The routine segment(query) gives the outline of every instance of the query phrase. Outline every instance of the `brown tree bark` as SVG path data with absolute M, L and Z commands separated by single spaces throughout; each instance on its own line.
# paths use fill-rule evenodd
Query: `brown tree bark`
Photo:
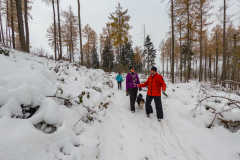
M 56 32 L 57 34 L 56 27 L 56 21 L 55 8 L 54 0 L 52 0 L 53 13 L 54 25 L 54 47 L 55 61 L 57 61 L 57 50 L 56 37 Z
M 29 34 L 28 19 L 28 0 L 24 0 L 24 15 L 25 19 L 24 17 L 25 21 L 25 25 L 26 37 L 26 46 L 25 44 L 26 49 L 25 47 L 27 53 L 29 53 Z
M 80 0 L 78 0 L 78 14 L 79 28 L 79 35 L 80 39 L 79 37 L 80 41 L 80 46 L 81 60 L 81 64 L 83 67 L 83 58 L 82 43 L 82 38 L 81 23 L 80 8 Z
M 61 26 L 60 22 L 61 24 L 60 19 L 60 11 L 59 4 L 59 0 L 57 0 L 57 5 L 58 19 L 58 25 L 59 39 L 60 52 L 59 56 L 59 60 L 62 59 L 62 48 L 61 35 Z
M 172 60 L 171 75 L 172 82 L 174 85 L 174 17 L 173 10 L 174 12 L 173 8 L 174 8 L 173 4 L 173 0 L 171 0 L 171 15 L 172 29 Z
M 216 73 L 215 77 L 216 79 L 216 83 L 218 80 L 218 34 L 216 30 Z
M 13 47 L 15 50 L 15 34 L 14 29 L 13 16 L 13 0 L 10 1 L 11 13 L 11 23 L 12 37 L 12 41 Z
M 23 51 L 27 52 L 26 51 L 26 46 L 25 37 L 23 23 L 22 11 L 22 7 L 21 0 L 15 0 L 16 4 L 17 11 L 18 25 L 19 36 L 21 45 L 22 52 Z
M 225 87 L 225 82 L 224 82 L 226 79 L 226 65 L 225 67 L 226 63 L 226 50 L 225 46 L 226 48 L 225 44 L 226 30 L 226 0 L 224 0 L 224 8 L 223 23 L 223 58 L 222 73 L 222 82 L 223 80 L 222 86 Z
M 200 4 L 201 2 L 200 6 L 200 10 L 201 14 L 200 12 L 201 16 L 200 14 L 201 22 L 200 28 L 201 26 L 200 31 L 200 58 L 199 73 L 199 82 L 203 81 L 202 80 L 202 37 L 203 31 L 202 33 L 203 29 L 203 13 L 202 6 L 203 8 L 202 4 L 202 0 L 200 0 Z
M 188 67 L 187 76 L 187 80 L 190 80 L 190 75 L 191 63 L 190 65 L 191 60 L 190 57 L 191 59 L 189 50 L 190 48 L 190 26 L 189 26 L 187 28 L 187 48 L 188 62 Z M 187 21 L 188 25 L 191 25 L 190 24 L 190 16 L 189 5 L 189 1 L 187 1 L 187 19 L 188 23 Z

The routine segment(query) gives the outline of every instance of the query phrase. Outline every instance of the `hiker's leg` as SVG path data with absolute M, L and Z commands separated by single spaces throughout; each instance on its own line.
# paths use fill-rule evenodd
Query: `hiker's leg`
M 146 105 L 145 103 L 146 114 L 154 113 L 153 112 L 153 110 L 151 104 L 153 97 L 148 95 L 146 97 Z
M 134 95 L 134 91 L 131 87 L 129 90 L 130 97 L 130 101 L 131 111 L 135 111 L 135 102 Z
M 156 96 L 158 97 L 154 97 L 155 105 L 156 107 L 157 117 L 162 119 L 163 117 L 163 111 L 162 107 L 161 96 Z
M 138 91 L 138 88 L 134 88 L 134 99 L 135 103 L 136 101 Z

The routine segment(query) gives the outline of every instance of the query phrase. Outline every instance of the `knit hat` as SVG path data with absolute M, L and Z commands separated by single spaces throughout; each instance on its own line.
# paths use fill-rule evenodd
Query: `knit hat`
M 121 75 L 121 72 L 119 72 L 119 75 Z
M 135 67 L 131 66 L 130 65 L 129 70 L 130 70 Z
M 153 66 L 151 69 L 152 70 L 156 72 L 157 70 L 157 68 Z

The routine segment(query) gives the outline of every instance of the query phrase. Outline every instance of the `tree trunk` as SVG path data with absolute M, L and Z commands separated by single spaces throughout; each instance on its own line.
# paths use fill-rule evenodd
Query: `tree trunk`
M 56 28 L 56 24 L 55 11 L 54 0 L 52 0 L 53 13 L 54 23 L 54 47 L 55 61 L 57 61 L 57 50 L 56 37 L 56 32 L 57 34 Z
M 26 46 L 25 44 L 26 48 L 26 52 L 29 53 L 29 34 L 28 19 L 28 0 L 24 0 L 24 9 L 25 23 L 26 38 Z
M 172 14 L 171 14 L 172 28 L 172 61 L 171 74 L 172 82 L 174 85 L 174 23 L 173 8 L 174 8 L 173 5 L 173 0 L 171 0 L 171 10 Z
M 168 74 L 168 61 L 169 61 L 167 57 L 167 70 L 166 74 Z
M 187 48 L 188 62 L 188 69 L 187 80 L 190 80 L 190 71 L 191 67 L 190 60 L 191 62 L 190 57 L 190 51 L 189 53 L 190 45 L 190 26 L 187 27 L 187 33 L 188 31 L 187 36 Z M 188 25 L 190 24 L 190 18 L 189 5 L 189 1 L 187 1 L 187 11 Z
M 202 15 L 203 17 L 202 8 L 202 0 L 200 0 L 200 4 L 201 2 L 200 6 L 200 10 L 201 14 L 200 12 L 201 16 L 201 24 L 200 28 L 201 26 L 200 31 L 200 58 L 199 73 L 199 82 L 203 81 L 202 80 L 202 37 L 203 31 L 202 33 L 203 29 L 203 19 Z
M 182 53 L 181 55 L 182 49 L 182 43 L 181 34 L 182 30 L 181 21 L 180 22 L 180 82 L 182 82 L 182 66 L 183 68 L 182 63 Z
M 0 38 L 1 40 L 0 41 L 4 43 L 5 43 L 4 38 L 3 30 L 2 23 L 2 15 L 1 17 L 2 12 L 1 14 L 2 8 L 0 8 L 0 17 L 1 29 Z M 1 0 L 0 0 L 0 4 L 1 4 Z
M 207 80 L 207 69 L 206 71 L 207 67 L 207 41 L 206 39 L 205 50 L 205 65 L 204 76 L 206 82 Z
M 59 4 L 59 0 L 57 0 L 57 4 L 58 16 L 58 27 L 59 37 L 59 41 L 60 51 L 59 60 L 62 59 L 62 49 L 61 36 L 61 30 L 60 17 L 60 13 Z
M 15 38 L 14 29 L 13 16 L 13 0 L 10 1 L 11 5 L 10 3 L 11 7 L 11 21 L 12 35 L 12 41 L 13 47 L 15 50 Z
M 163 54 L 163 77 L 164 75 L 164 52 Z
M 236 67 L 237 61 L 237 55 L 236 40 L 236 34 L 234 34 L 234 57 L 233 72 L 233 81 L 235 81 L 236 83 L 237 79 Z M 235 83 L 234 87 L 234 90 L 237 90 L 237 85 Z
M 15 0 L 16 4 L 17 11 L 18 25 L 19 36 L 20 40 L 21 46 L 22 51 L 25 51 L 26 53 L 26 48 L 25 37 L 23 23 L 22 11 L 22 7 L 21 0 Z
M 218 82 L 218 35 L 216 30 L 216 72 L 215 79 L 216 77 L 216 82 Z
M 209 79 L 211 82 L 211 52 L 209 52 Z
M 90 66 L 90 61 L 89 58 L 90 60 L 89 55 L 89 34 L 91 33 L 88 33 L 88 49 L 87 62 L 87 68 L 91 67 Z
M 6 1 L 6 10 L 7 8 L 6 13 L 6 46 L 8 46 L 8 40 L 9 42 L 8 33 L 8 21 L 9 23 L 8 14 L 8 10 L 9 12 L 8 5 L 8 1 Z
M 80 0 L 78 0 L 78 17 L 79 27 L 79 31 L 80 45 L 81 60 L 81 64 L 83 67 L 83 58 L 82 43 L 82 38 L 81 23 L 80 8 Z
M 70 44 L 71 42 L 70 46 L 71 50 L 70 56 L 71 54 L 70 58 L 71 56 L 70 61 L 71 63 L 72 60 L 74 55 L 73 54 L 73 41 L 72 36 L 73 38 L 72 31 L 73 31 L 72 26 L 72 19 L 70 19 Z
M 226 68 L 225 70 L 226 66 L 225 68 L 226 60 L 226 56 L 225 43 L 225 39 L 226 25 L 226 0 L 224 0 L 224 8 L 223 23 L 223 58 L 222 73 L 222 82 L 223 80 L 222 86 L 225 87 L 225 82 L 224 82 L 226 79 Z

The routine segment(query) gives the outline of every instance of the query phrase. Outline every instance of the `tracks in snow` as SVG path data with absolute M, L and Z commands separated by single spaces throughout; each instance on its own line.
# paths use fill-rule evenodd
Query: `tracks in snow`
M 136 111 L 134 114 L 130 112 L 129 101 L 129 97 L 126 97 L 124 90 L 115 90 L 115 99 L 111 109 L 107 111 L 107 115 L 109 119 L 106 123 L 111 123 L 110 119 L 114 118 L 114 124 L 108 125 L 111 126 L 116 125 L 119 129 L 117 131 L 121 133 L 114 133 L 119 134 L 119 138 L 112 141 L 113 145 L 117 145 L 119 149 L 116 159 L 133 160 L 157 160 L 161 159 L 178 160 L 201 160 L 205 158 L 197 152 L 197 150 L 188 144 L 187 140 L 182 137 L 178 137 L 171 127 L 170 122 L 163 120 L 160 122 L 158 122 L 155 113 L 149 118 L 146 117 L 145 110 L 141 110 L 136 106 Z M 98 158 L 106 160 L 111 159 L 106 154 Z M 110 130 L 112 128 L 107 128 Z M 100 134 L 103 136 L 105 134 Z

